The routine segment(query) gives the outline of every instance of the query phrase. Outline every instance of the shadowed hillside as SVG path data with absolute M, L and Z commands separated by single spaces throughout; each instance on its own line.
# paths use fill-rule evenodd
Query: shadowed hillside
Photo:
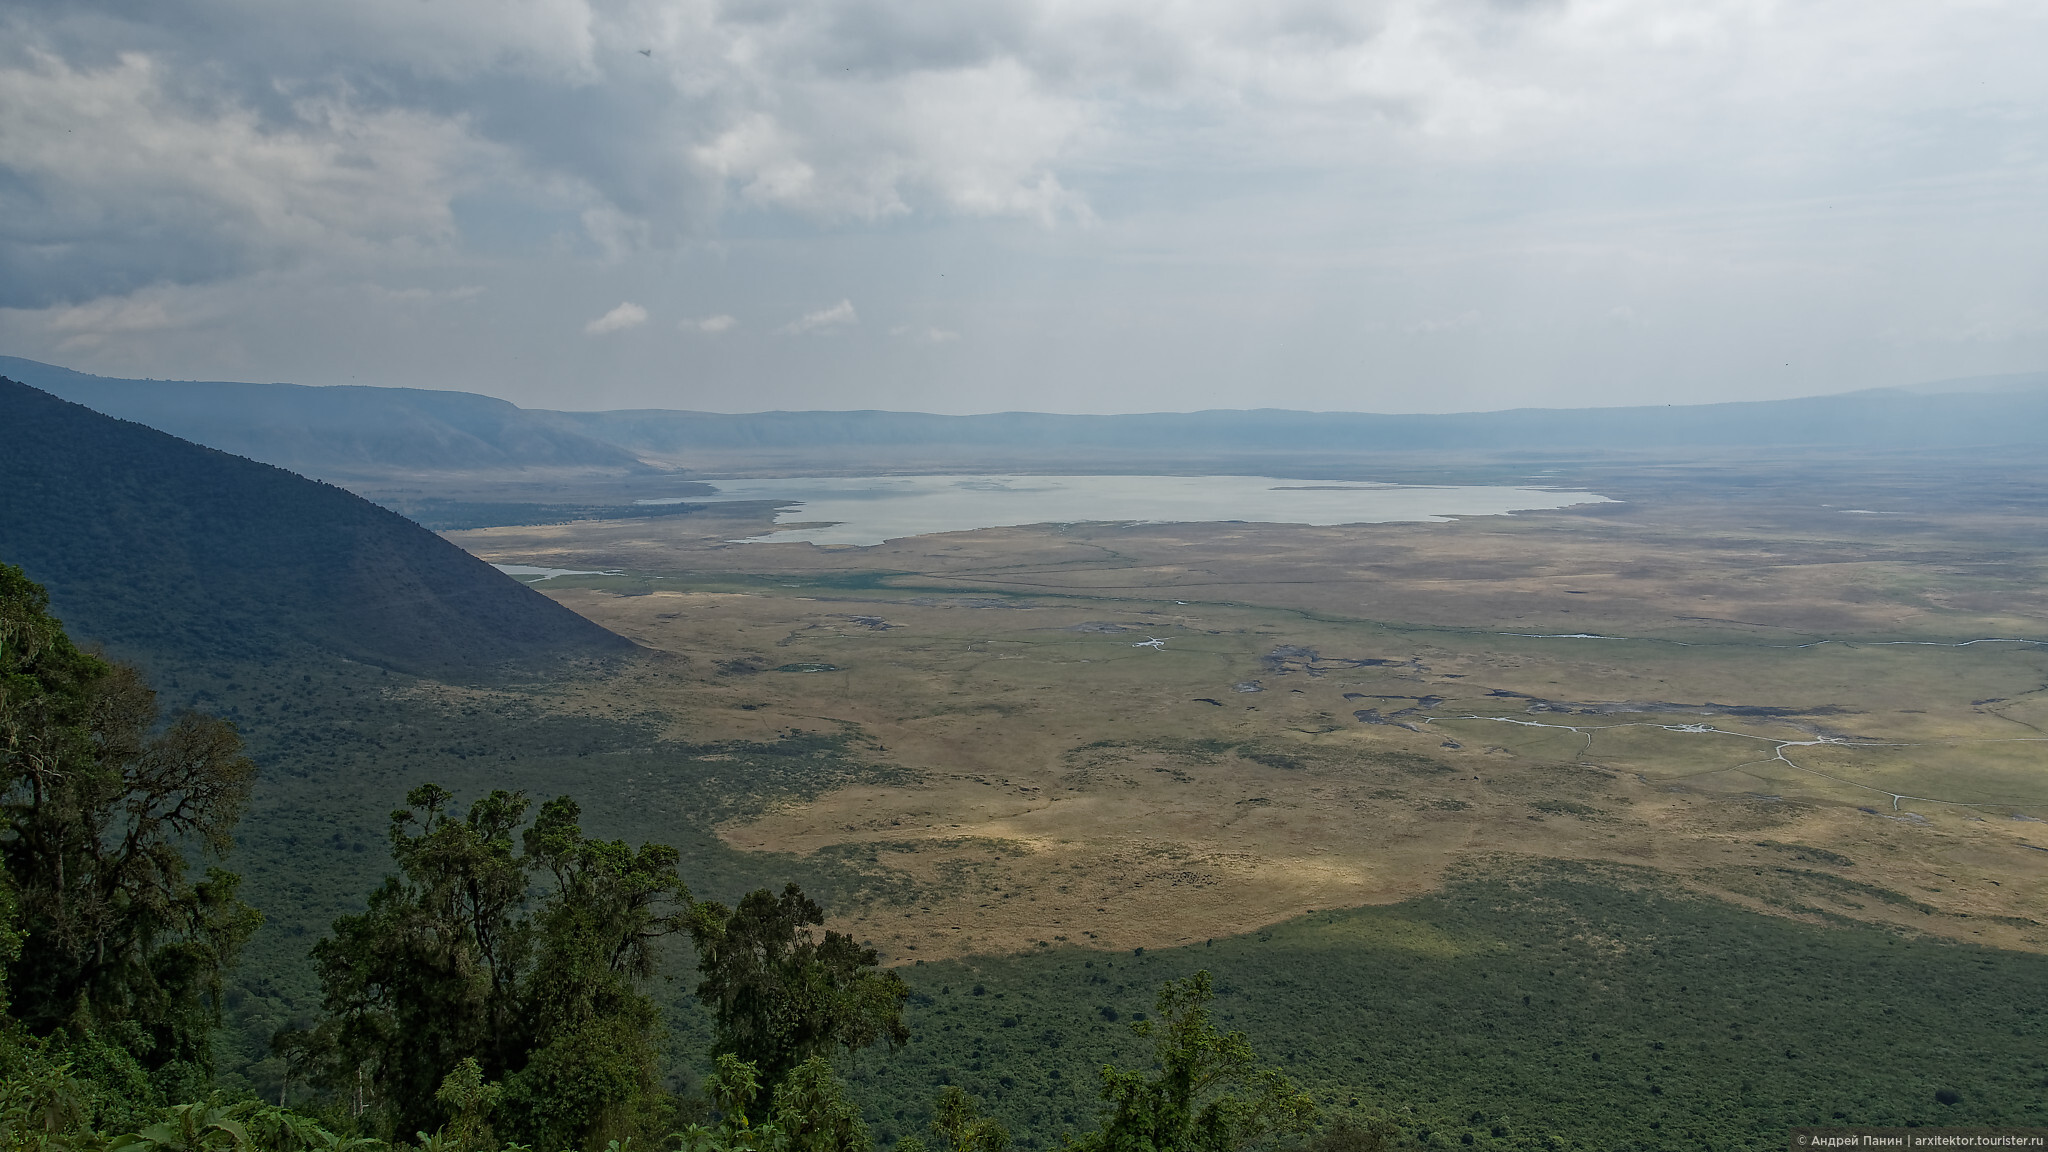
M 266 661 L 324 654 L 418 674 L 475 676 L 503 666 L 621 652 L 631 643 L 570 612 L 411 522 L 335 487 L 106 416 L 0 377 L 0 492 L 0 556 L 49 588 L 55 610 L 77 636 L 105 643 L 121 655 L 156 655 L 179 661 Z

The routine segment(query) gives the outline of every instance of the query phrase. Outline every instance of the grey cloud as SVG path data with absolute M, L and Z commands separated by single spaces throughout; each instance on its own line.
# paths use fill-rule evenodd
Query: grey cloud
M 1077 118 L 1070 107 L 1020 119 L 1007 152 L 952 120 L 1003 104 L 1031 105 L 1030 78 L 1014 68 L 977 78 L 962 69 L 992 60 L 988 49 L 943 49 L 960 38 L 989 40 L 985 27 L 957 14 L 932 21 L 885 8 L 752 13 L 774 25 L 765 32 L 720 17 L 713 6 L 678 5 L 645 19 L 568 0 L 511 5 L 465 0 L 313 6 L 280 20 L 275 7 L 229 0 L 196 0 L 153 7 L 94 3 L 17 11 L 8 26 L 20 35 L 1 61 L 22 88 L 44 88 L 54 71 L 73 87 L 123 87 L 111 93 L 144 137 L 217 131 L 250 147 L 303 145 L 294 170 L 266 174 L 281 199 L 346 181 L 347 168 L 374 169 L 405 144 L 362 129 L 410 121 L 417 134 L 439 128 L 446 165 L 415 155 L 379 174 L 383 198 L 419 206 L 410 228 L 358 228 L 328 218 L 326 241 L 447 243 L 447 202 L 467 184 L 522 183 L 532 199 L 579 205 L 605 226 L 590 231 L 600 245 L 683 242 L 709 231 L 729 188 L 745 203 L 829 218 L 870 219 L 909 211 L 913 205 L 1045 218 L 1069 199 L 1046 166 Z M 7 301 L 20 307 L 157 283 L 194 283 L 326 253 L 296 220 L 266 219 L 227 189 L 195 186 L 218 160 L 201 149 L 162 157 L 146 188 L 126 188 L 47 137 L 65 110 L 57 93 L 42 124 L 19 124 L 0 141 L 0 190 L 9 219 L 0 262 L 36 283 Z M 733 64 L 736 44 L 759 38 L 755 63 Z M 869 54 L 858 75 L 836 63 L 850 51 Z M 487 157 L 498 170 L 464 180 Z
M 1147 7 L 1109 5 L 1079 13 L 1018 0 L 971 7 L 925 0 L 863 0 L 847 4 L 593 5 L 567 0 L 508 5 L 480 0 L 377 0 L 293 10 L 289 19 L 253 0 L 188 0 L 153 6 L 89 1 L 16 10 L 14 66 L 33 71 L 38 50 L 78 73 L 117 72 L 124 57 L 149 60 L 159 102 L 184 106 L 193 122 L 242 118 L 264 134 L 304 134 L 308 101 L 345 106 L 358 116 L 402 113 L 439 122 L 506 151 L 532 185 L 632 220 L 645 241 L 674 244 L 711 231 L 724 202 L 794 211 L 822 219 L 870 220 L 926 209 L 1037 219 L 1086 218 L 1085 204 L 1058 173 L 1082 136 L 1100 128 L 1116 86 L 1166 91 L 1202 68 L 1194 45 L 1213 32 L 1257 42 L 1310 35 L 1325 49 L 1357 38 L 1359 7 L 1308 1 L 1226 14 L 1214 27 L 1173 28 Z M 105 214 L 134 260 L 124 272 L 82 259 L 26 300 L 126 290 L 141 282 L 198 282 L 303 254 L 304 239 L 271 241 L 264 225 L 218 202 L 172 200 L 161 209 L 186 243 L 155 243 L 150 227 L 121 223 L 135 213 L 112 189 L 68 187 L 62 169 L 26 170 L 2 156 L 17 184 L 49 186 L 53 195 L 14 194 L 7 203 L 21 219 L 8 259 L 22 270 L 44 269 L 35 252 L 79 252 L 91 242 L 49 204 L 62 199 Z M 446 189 L 402 186 L 400 193 L 431 202 Z
M 141 52 L 82 67 L 44 52 L 0 70 L 0 195 L 6 196 L 0 234 L 0 263 L 25 275 L 52 273 L 13 294 L 31 303 L 73 300 L 153 282 L 193 283 L 305 259 L 368 255 L 395 244 L 413 252 L 454 241 L 450 201 L 467 187 L 503 182 L 508 158 L 455 120 L 401 107 L 364 108 L 344 97 L 312 96 L 295 101 L 289 117 L 269 117 L 223 93 L 192 94 L 192 82 Z
M 1082 404 L 1109 403 L 1150 379 L 1312 381 L 1339 399 L 1356 363 L 1477 393 L 1515 374 L 1555 381 L 1653 379 L 1660 355 L 1732 381 L 1756 379 L 1742 349 L 1769 345 L 1796 315 L 1846 373 L 1880 362 L 1855 341 L 1902 340 L 1933 364 L 1962 346 L 2022 358 L 2043 347 L 2037 260 L 2048 10 L 2021 0 L 1985 0 L 1966 21 L 1905 0 L 1758 5 L 1744 0 L 1206 0 L 1192 3 L 910 0 L 375 0 L 282 7 L 268 0 L 19 0 L 0 15 L 0 302 L 0 336 L 101 356 L 364 356 L 361 345 L 439 354 L 406 313 L 359 302 L 424 285 L 489 285 L 467 309 L 501 316 L 431 370 L 542 385 L 573 353 L 653 388 L 686 360 L 699 379 L 953 380 L 964 373 L 1029 389 L 1031 372 L 1060 372 Z M 859 299 L 864 325 L 828 342 L 775 340 L 776 322 L 842 297 Z M 660 318 L 628 339 L 582 340 L 578 325 L 623 298 Z M 566 333 L 575 351 L 530 344 L 496 362 L 501 331 Z M 727 315 L 762 318 L 708 341 L 673 318 Z M 243 303 L 302 336 L 273 343 L 228 302 Z M 1616 300 L 1628 300 L 1641 324 L 1611 323 Z M 1935 375 L 2030 366 L 1970 362 Z M 343 322 L 396 336 L 348 340 Z
M 255 269 L 261 264 L 238 233 L 216 221 L 210 227 L 186 214 L 132 215 L 118 222 L 79 219 L 67 189 L 42 187 L 17 172 L 0 173 L 0 308 L 36 309 L 109 295 L 123 295 L 156 283 L 194 283 L 225 278 Z
M 728 7 L 725 11 L 763 25 L 781 24 L 786 56 L 823 74 L 846 71 L 871 76 L 892 76 L 914 70 L 974 67 L 1002 55 L 1018 52 L 1028 41 L 1033 23 L 1029 6 L 1016 0 L 998 0 L 973 6 L 914 0 L 854 0 L 846 4 L 826 5 L 798 3 Z

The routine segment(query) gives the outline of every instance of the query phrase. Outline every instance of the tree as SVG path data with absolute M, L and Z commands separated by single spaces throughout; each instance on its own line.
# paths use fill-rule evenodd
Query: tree
M 327 1051 L 326 1082 L 346 1090 L 360 1075 L 370 1087 L 365 1102 L 394 1133 L 431 1130 L 455 1108 L 441 1092 L 462 1069 L 461 1092 L 498 1092 L 499 1128 L 515 1138 L 550 1148 L 590 1146 L 655 1124 L 658 1011 L 638 985 L 656 970 L 659 938 L 681 929 L 690 897 L 677 873 L 673 848 L 585 838 L 578 824 L 579 808 L 568 796 L 547 802 L 522 832 L 530 804 L 521 792 L 495 791 L 457 815 L 451 793 L 431 784 L 414 789 L 391 818 L 392 855 L 400 870 L 373 893 L 365 913 L 336 920 L 333 935 L 313 949 L 328 1015 L 312 1041 Z
M 717 1115 L 715 1126 L 692 1124 L 676 1135 L 682 1152 L 779 1152 L 780 1134 L 772 1122 L 756 1126 L 750 1122 L 750 1113 L 761 1092 L 757 1068 L 728 1053 L 716 1057 L 713 1072 L 703 1084 L 704 1095 Z
M 1102 1096 L 1112 1109 L 1099 1130 L 1077 1143 L 1086 1152 L 1233 1152 L 1271 1133 L 1304 1133 L 1314 1119 L 1314 1105 L 1276 1069 L 1261 1069 L 1249 1043 L 1241 1032 L 1222 1033 L 1210 1022 L 1207 1005 L 1213 997 L 1209 972 L 1201 970 L 1184 981 L 1166 981 L 1155 1005 L 1160 1019 L 1132 1025 L 1139 1036 L 1155 1035 L 1156 1072 L 1122 1071 L 1107 1065 L 1102 1070 Z
M 786 1152 L 870 1152 L 873 1141 L 856 1105 L 848 1097 L 843 1083 L 836 1077 L 827 1058 L 815 1054 L 793 1069 L 775 1092 L 774 1119 Z
M 485 1083 L 480 1067 L 474 1058 L 466 1058 L 444 1080 L 435 1098 L 449 1114 L 450 1118 L 443 1132 L 457 1152 L 473 1152 L 497 1147 L 489 1122 L 490 1115 L 502 1097 L 500 1086 Z
M 189 878 L 188 853 L 219 859 L 227 854 L 255 772 L 231 723 L 184 713 L 163 727 L 155 696 L 136 669 L 79 652 L 47 610 L 47 594 L 15 567 L 0 564 L 0 857 L 14 886 L 24 945 L 8 966 L 14 1013 L 34 1035 L 111 1036 L 159 1085 L 173 1089 L 202 1083 L 211 1070 L 209 1035 L 218 1022 L 223 977 L 261 917 L 237 897 L 239 876 L 210 866 L 200 881 Z
M 756 1066 L 728 1053 L 716 1056 L 714 1071 L 704 1084 L 705 1097 L 719 1117 L 713 1126 L 693 1124 L 675 1136 L 683 1152 L 872 1152 L 872 1140 L 858 1109 L 824 1056 L 813 1056 L 798 1065 L 776 1089 L 773 1108 L 755 1109 L 754 1104 L 764 1094 Z M 759 1124 L 751 1123 L 750 1112 L 766 1111 L 769 1119 Z
M 978 1103 L 957 1085 L 948 1085 L 942 1091 L 934 1106 L 932 1129 L 940 1139 L 942 1152 L 1007 1152 L 1012 1140 L 1007 1130 L 995 1119 L 981 1115 Z M 909 1152 L 901 1148 L 899 1143 L 899 1152 Z
M 551 882 L 552 895 L 534 916 L 535 961 L 523 1003 L 532 1049 L 525 1068 L 508 1083 L 511 1108 L 528 1137 L 549 1147 L 596 1126 L 623 1133 L 636 1125 L 626 1111 L 652 1084 L 659 1057 L 654 1041 L 660 1024 L 654 1003 L 636 990 L 637 983 L 654 975 L 659 938 L 684 929 L 689 895 L 677 877 L 678 854 L 672 847 L 589 840 L 581 835 L 576 804 L 566 797 L 545 803 L 524 837 L 527 863 Z
M 1398 1145 L 1400 1133 L 1398 1126 L 1384 1116 L 1369 1116 L 1361 1122 L 1341 1116 L 1315 1137 L 1303 1145 L 1304 1152 L 1384 1152 Z
M 499 791 L 479 801 L 460 819 L 449 812 L 451 794 L 432 784 L 413 789 L 391 819 L 391 853 L 400 870 L 371 895 L 366 912 L 334 921 L 333 934 L 312 949 L 329 1018 L 317 1034 L 338 1059 L 328 1071 L 330 1080 L 366 1076 L 374 1100 L 399 1133 L 435 1127 L 440 1113 L 433 1097 L 444 1079 L 465 1058 L 477 1057 L 487 1076 L 496 1077 L 523 1062 L 517 1000 L 517 976 L 527 957 L 529 932 L 512 915 L 527 894 L 527 872 L 515 855 L 513 837 L 528 805 L 523 795 Z
M 711 901 L 696 905 L 689 920 L 702 978 L 696 994 L 713 1011 L 716 1023 L 715 1049 L 756 1066 L 765 1081 L 777 1085 L 805 1060 L 887 1041 L 893 1050 L 909 1040 L 901 1009 L 911 993 L 897 973 L 876 970 L 880 954 L 835 931 L 815 937 L 810 927 L 823 925 L 823 910 L 791 883 L 779 897 L 765 889 L 746 895 L 735 910 Z

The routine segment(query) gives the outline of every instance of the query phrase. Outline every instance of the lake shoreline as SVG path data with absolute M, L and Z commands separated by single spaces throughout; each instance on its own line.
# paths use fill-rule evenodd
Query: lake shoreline
M 1502 515 L 1616 501 L 1591 491 L 1537 486 L 1467 485 L 1415 485 L 1251 476 L 940 474 L 915 476 L 803 477 L 707 481 L 717 490 L 711 495 L 688 497 L 690 503 L 775 502 L 777 530 L 731 543 L 809 543 L 822 546 L 875 546 L 891 540 L 942 533 L 1043 524 L 1118 523 L 1250 523 L 1318 526 L 1407 522 L 1442 523 L 1470 516 Z M 678 502 L 679 497 L 635 501 L 649 507 Z

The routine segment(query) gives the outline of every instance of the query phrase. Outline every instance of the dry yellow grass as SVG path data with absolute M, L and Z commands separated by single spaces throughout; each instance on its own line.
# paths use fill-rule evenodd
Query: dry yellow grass
M 1488 855 L 1617 860 L 1659 868 L 1701 889 L 1784 915 L 1846 915 L 2010 947 L 2048 949 L 2048 760 L 2047 651 L 2026 645 L 1880 646 L 1875 642 L 2038 634 L 2048 610 L 2035 560 L 1971 569 L 1882 541 L 1821 533 L 1787 513 L 1761 527 L 1732 525 L 1718 508 L 1479 519 L 1455 525 L 1307 528 L 1237 525 L 1009 529 L 919 538 L 862 550 L 723 543 L 754 526 L 687 518 L 454 533 L 485 558 L 568 567 L 615 567 L 661 579 L 549 590 L 560 602 L 672 658 L 647 662 L 561 705 L 654 711 L 692 739 L 855 727 L 876 741 L 875 757 L 915 771 L 916 784 L 847 788 L 722 831 L 739 848 L 838 853 L 917 879 L 918 902 L 844 910 L 842 920 L 895 959 L 1023 949 L 1059 941 L 1124 949 L 1248 931 L 1308 909 L 1393 901 L 1430 889 L 1457 861 Z M 1502 634 L 1584 632 L 1638 639 L 1574 641 Z

